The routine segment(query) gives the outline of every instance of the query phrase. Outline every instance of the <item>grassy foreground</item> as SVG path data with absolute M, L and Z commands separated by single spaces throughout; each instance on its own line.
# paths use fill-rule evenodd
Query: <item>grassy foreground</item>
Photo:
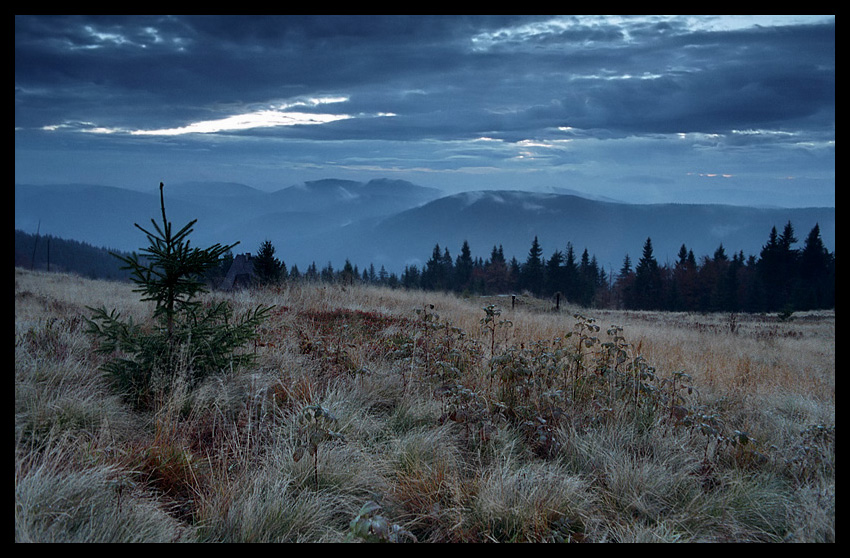
M 835 542 L 835 312 L 797 314 L 783 322 L 774 316 L 670 314 L 566 309 L 554 313 L 547 302 L 519 297 L 513 310 L 510 298 L 469 298 L 375 288 L 300 284 L 265 290 L 205 295 L 209 300 L 227 296 L 237 311 L 259 305 L 276 305 L 256 344 L 257 361 L 251 369 L 231 369 L 192 390 L 178 388 L 147 414 L 127 406 L 98 369 L 104 363 L 85 331 L 86 306 L 106 305 L 137 321 L 149 320 L 152 310 L 126 285 L 15 269 L 15 540 L 21 542 L 333 542 L 375 540 L 433 542 Z

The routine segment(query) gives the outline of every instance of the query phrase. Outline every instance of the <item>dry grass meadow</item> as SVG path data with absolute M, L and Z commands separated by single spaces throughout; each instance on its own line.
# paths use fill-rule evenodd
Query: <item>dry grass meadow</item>
M 249 351 L 258 353 L 252 369 L 230 369 L 191 390 L 175 389 L 149 413 L 128 407 L 99 370 L 104 360 L 85 331 L 86 306 L 106 306 L 144 323 L 153 311 L 128 285 L 15 269 L 15 539 L 19 542 L 334 542 L 370 540 L 444 542 L 835 542 L 835 311 L 797 314 L 785 322 L 772 315 L 714 315 L 551 309 L 549 303 L 520 297 L 512 310 L 510 297 L 471 298 L 361 286 L 289 285 L 274 289 L 204 295 L 229 300 L 237 311 L 261 304 L 275 306 Z

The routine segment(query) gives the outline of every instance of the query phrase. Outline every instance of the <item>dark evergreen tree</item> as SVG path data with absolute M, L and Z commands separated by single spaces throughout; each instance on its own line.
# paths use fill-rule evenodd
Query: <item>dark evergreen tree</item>
M 423 289 L 428 290 L 448 290 L 448 274 L 446 269 L 445 260 L 448 250 L 442 252 L 439 244 L 436 244 L 431 257 L 426 263 L 424 270 L 422 271 L 421 284 Z
M 356 270 L 348 259 L 346 259 L 342 270 L 340 273 L 340 280 L 343 285 L 353 285 L 354 281 L 358 274 Z
M 632 269 L 630 256 L 626 254 L 622 265 L 618 273 L 614 288 L 615 292 L 614 298 L 618 307 L 624 307 L 628 308 L 632 301 L 633 296 L 632 293 L 634 285 L 634 272 Z
M 454 265 L 448 247 L 446 247 L 440 262 L 441 266 L 442 284 L 441 289 L 445 291 L 452 290 L 454 285 Z
M 486 286 L 485 263 L 481 256 L 479 256 L 473 259 L 473 267 L 469 290 L 474 293 L 480 294 L 484 294 L 488 293 Z
M 834 256 L 828 252 L 821 239 L 819 224 L 815 224 L 805 240 L 803 248 L 800 254 L 800 288 L 795 303 L 795 308 L 803 310 L 835 307 L 834 276 Z
M 484 264 L 484 283 L 486 292 L 502 294 L 507 292 L 511 288 L 511 284 L 508 267 L 504 257 L 503 249 L 501 245 L 498 248 L 494 245 L 491 253 L 490 260 Z
M 545 264 L 545 274 L 544 287 L 546 295 L 552 295 L 557 292 L 561 292 L 561 286 L 563 282 L 563 254 L 560 250 L 556 250 Z
M 308 281 L 314 282 L 320 280 L 320 275 L 317 268 L 315 261 L 313 261 L 308 267 L 304 277 Z
M 595 255 L 591 257 L 588 269 L 588 276 L 591 286 L 591 291 L 589 294 L 589 305 L 593 305 L 601 289 L 602 289 L 606 286 L 604 270 L 600 269 L 596 256 Z
M 297 281 L 301 279 L 301 275 L 299 270 L 296 264 L 293 264 L 293 265 L 290 271 L 289 270 L 289 275 L 288 279 L 292 281 Z
M 564 262 L 562 274 L 561 290 L 569 301 L 577 301 L 580 297 L 579 268 L 572 243 L 568 241 Z
M 612 274 L 605 271 L 604 267 L 599 266 L 595 256 L 594 256 L 592 261 L 599 271 L 598 276 L 597 288 L 594 300 L 594 304 L 601 308 L 611 308 L 612 304 L 612 286 L 611 282 L 612 278 Z
M 775 226 L 771 231 L 768 242 L 761 250 L 758 268 L 760 281 L 764 289 L 764 303 L 766 311 L 777 311 L 787 308 L 792 302 L 792 293 L 798 277 L 798 269 L 797 262 L 798 252 L 791 247 L 797 240 L 794 235 L 793 227 L 789 221 L 784 228 L 782 235 L 778 235 Z
M 734 255 L 726 270 L 725 276 L 723 278 L 723 285 L 721 289 L 722 297 L 720 302 L 723 310 L 731 312 L 739 312 L 742 308 L 743 297 L 741 291 L 741 280 L 745 262 L 743 252 Z
M 782 271 L 781 294 L 783 302 L 781 309 L 793 308 L 794 296 L 799 279 L 799 261 L 800 251 L 792 247 L 797 241 L 792 224 L 789 220 L 783 229 L 783 233 L 779 236 L 780 255 Z
M 167 220 L 164 203 L 164 184 L 160 183 L 161 208 L 163 227 L 159 226 L 154 219 L 150 219 L 156 232 L 150 232 L 137 224 L 134 225 L 147 236 L 150 246 L 141 250 L 148 257 L 142 262 L 134 251 L 129 257 L 115 255 L 126 264 L 123 268 L 131 270 L 131 279 L 139 286 L 133 291 L 143 294 L 142 301 L 152 301 L 156 303 L 154 317 L 164 319 L 170 337 L 173 331 L 175 316 L 180 312 L 198 309 L 201 303 L 195 298 L 199 293 L 206 292 L 206 288 L 199 278 L 212 268 L 217 266 L 221 257 L 238 244 L 238 242 L 228 246 L 217 244 L 207 249 L 191 248 L 187 237 L 193 231 L 192 227 L 198 220 L 193 220 L 177 232 L 173 234 L 171 223 Z
M 461 251 L 456 260 L 454 272 L 454 283 L 453 287 L 455 291 L 460 292 L 470 289 L 474 264 L 468 242 L 464 240 Z
M 579 266 L 578 293 L 578 301 L 581 306 L 588 307 L 591 305 L 595 292 L 598 279 L 598 270 L 591 263 L 587 249 L 585 248 L 582 254 Z
M 254 281 L 260 285 L 278 284 L 283 278 L 284 269 L 284 264 L 274 256 L 276 250 L 270 240 L 265 240 L 261 245 L 255 258 L 253 258 L 254 276 Z
M 512 291 L 516 291 L 520 289 L 521 266 L 515 255 L 507 265 L 507 290 Z
M 700 306 L 700 310 L 714 312 L 725 310 L 725 305 L 728 295 L 726 291 L 724 282 L 729 264 L 729 260 L 721 243 L 714 253 L 713 258 L 705 258 L 699 274 L 701 291 L 703 295 Z
M 520 276 L 521 280 L 520 285 L 522 289 L 526 289 L 536 296 L 540 296 L 542 294 L 544 282 L 544 264 L 542 254 L 542 250 L 539 244 L 537 235 L 535 236 L 530 249 L 526 260 L 522 267 Z
M 677 257 L 678 258 L 673 270 L 671 290 L 670 308 L 677 311 L 690 310 L 695 307 L 696 289 L 696 262 L 692 251 L 687 250 L 685 244 L 682 244 Z
M 787 258 L 793 259 L 796 255 L 796 251 L 790 247 L 798 241 L 795 235 L 792 223 L 789 220 L 784 227 L 782 235 L 779 238 L 779 243 L 782 250 L 786 255 Z
M 662 308 L 662 293 L 661 274 L 656 260 L 653 254 L 651 239 L 647 238 L 643 250 L 642 256 L 635 269 L 635 275 L 631 300 L 627 302 L 627 306 L 634 309 L 647 309 L 652 310 Z
M 687 293 L 688 309 L 695 309 L 697 301 L 697 294 L 695 291 L 697 285 L 699 269 L 696 258 L 692 250 L 688 250 L 688 253 L 686 263 L 687 265 L 686 270 L 689 280 L 688 286 L 691 290 Z
M 776 228 L 774 225 L 769 235 L 768 241 L 762 248 L 758 262 L 758 276 L 760 285 L 763 289 L 763 300 L 761 301 L 766 311 L 776 311 L 781 305 L 781 298 L 780 294 L 781 288 L 782 256 Z
M 421 288 L 421 274 L 417 265 L 405 266 L 401 279 L 402 286 L 407 289 L 417 289 Z
M 335 282 L 336 275 L 331 262 L 329 261 L 326 267 L 321 271 L 320 276 L 323 282 L 331 283 Z
M 141 250 L 148 256 L 142 261 L 135 252 L 128 257 L 116 255 L 132 273 L 131 278 L 138 286 L 133 290 L 142 295 L 141 300 L 155 302 L 153 317 L 158 323 L 152 327 L 143 327 L 130 319 L 124 323 L 115 310 L 89 308 L 94 314 L 88 322 L 88 332 L 99 340 L 98 351 L 111 357 L 103 367 L 115 382 L 119 390 L 134 404 L 149 410 L 155 401 L 167 394 L 178 379 L 191 389 L 207 375 L 221 372 L 252 360 L 253 354 L 237 353 L 239 348 L 256 337 L 256 327 L 262 323 L 271 307 L 259 307 L 236 318 L 226 300 L 203 306 L 196 296 L 206 291 L 202 278 L 211 269 L 219 265 L 221 257 L 239 243 L 226 246 L 216 244 L 206 249 L 192 248 L 188 239 L 196 220 L 192 221 L 175 233 L 166 217 L 164 198 L 164 186 L 160 183 L 162 227 L 151 218 L 155 233 L 135 224 L 147 237 L 150 246 Z

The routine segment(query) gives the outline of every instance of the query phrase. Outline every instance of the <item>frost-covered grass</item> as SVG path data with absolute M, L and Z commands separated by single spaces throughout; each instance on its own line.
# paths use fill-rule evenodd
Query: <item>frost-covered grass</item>
M 829 541 L 835 540 L 835 312 L 796 314 L 787 322 L 772 316 L 675 314 L 564 309 L 555 314 L 548 303 L 522 297 L 514 310 L 508 298 L 470 298 L 360 286 L 299 285 L 205 296 L 227 298 L 237 311 L 261 305 L 276 306 L 260 330 L 253 368 L 228 370 L 193 389 L 177 389 L 152 412 L 141 413 L 127 406 L 99 370 L 106 357 L 97 354 L 85 329 L 86 306 L 106 306 L 143 321 L 152 313 L 129 285 L 15 269 L 15 533 L 17 541 L 81 541 L 334 542 L 362 540 L 364 530 L 352 528 L 352 519 L 374 527 L 369 539 L 429 542 L 642 542 Z M 322 409 L 336 420 L 311 431 L 304 426 L 304 409 Z M 309 438 L 324 427 L 336 434 Z

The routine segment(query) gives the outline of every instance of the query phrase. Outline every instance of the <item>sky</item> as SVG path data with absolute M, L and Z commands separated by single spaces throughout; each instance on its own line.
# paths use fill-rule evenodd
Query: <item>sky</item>
M 468 190 L 501 189 L 556 191 L 561 188 L 632 203 L 723 203 L 790 207 L 835 206 L 835 16 L 366 16 L 15 16 L 15 182 L 26 184 L 90 183 L 154 191 L 160 182 L 229 181 L 270 191 L 326 177 L 364 181 L 376 178 L 401 179 L 453 193 Z

